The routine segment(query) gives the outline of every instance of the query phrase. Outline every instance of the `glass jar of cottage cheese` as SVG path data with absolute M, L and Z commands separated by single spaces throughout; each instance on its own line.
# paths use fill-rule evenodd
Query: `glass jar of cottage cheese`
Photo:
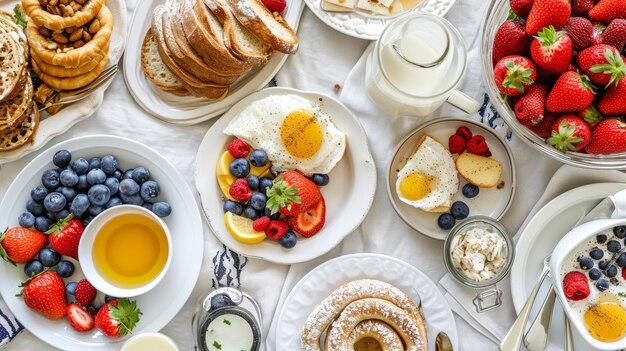
M 499 307 L 502 302 L 502 291 L 497 287 L 497 283 L 504 279 L 511 269 L 514 257 L 514 246 L 506 228 L 496 221 L 488 217 L 480 216 L 475 216 L 458 223 L 450 232 L 445 242 L 444 259 L 446 267 L 454 279 L 463 285 L 477 290 L 477 295 L 473 301 L 478 312 L 484 312 Z

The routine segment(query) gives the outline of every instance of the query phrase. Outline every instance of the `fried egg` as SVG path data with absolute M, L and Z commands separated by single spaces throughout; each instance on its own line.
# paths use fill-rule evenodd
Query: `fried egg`
M 404 167 L 400 170 L 396 184 L 396 192 L 401 201 L 419 209 L 430 212 L 444 212 L 450 209 L 453 197 L 457 193 L 459 185 L 458 175 L 453 158 L 448 150 L 441 144 L 429 136 L 425 136 L 414 153 L 408 160 Z
M 261 149 L 266 152 L 274 170 L 279 172 L 290 170 L 297 170 L 306 175 L 311 175 L 316 173 L 325 174 L 329 173 L 340 160 L 345 152 L 346 142 L 345 134 L 336 127 L 329 116 L 315 109 L 309 101 L 296 95 L 273 95 L 252 103 L 230 122 L 224 133 L 244 140 L 255 149 Z

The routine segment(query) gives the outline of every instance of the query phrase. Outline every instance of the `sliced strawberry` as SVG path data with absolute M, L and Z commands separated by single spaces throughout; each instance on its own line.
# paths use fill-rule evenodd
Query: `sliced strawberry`
M 95 321 L 92 315 L 86 310 L 77 303 L 73 303 L 68 305 L 66 309 L 68 321 L 71 326 L 77 331 L 81 332 L 85 332 L 91 330 L 95 327 Z
M 312 207 L 296 216 L 288 219 L 288 223 L 290 228 L 297 233 L 305 237 L 311 237 L 318 233 L 323 227 L 325 223 L 325 217 L 326 211 L 325 202 L 322 196 L 317 204 L 313 205 Z

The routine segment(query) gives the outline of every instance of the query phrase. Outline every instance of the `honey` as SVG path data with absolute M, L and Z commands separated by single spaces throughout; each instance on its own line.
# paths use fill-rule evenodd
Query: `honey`
M 611 342 L 619 340 L 625 336 L 626 336 L 626 310 L 620 303 L 612 302 L 600 302 L 590 307 L 584 314 L 584 321 L 591 335 L 597 340 L 605 342 Z
M 92 251 L 95 266 L 101 276 L 111 284 L 123 288 L 136 288 L 146 285 L 156 278 L 163 270 L 167 262 L 169 254 L 169 247 L 166 233 L 160 224 L 154 219 L 144 215 L 130 213 L 115 217 L 102 226 L 95 239 Z

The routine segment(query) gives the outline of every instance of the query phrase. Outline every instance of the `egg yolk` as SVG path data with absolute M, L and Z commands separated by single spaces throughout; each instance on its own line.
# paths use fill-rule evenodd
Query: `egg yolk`
M 599 341 L 608 342 L 612 342 L 623 338 L 626 334 L 626 310 L 621 304 L 613 302 L 604 302 L 592 306 L 584 313 L 584 321 L 591 335 Z
M 411 172 L 406 178 L 401 181 L 400 188 L 400 192 L 402 196 L 408 200 L 413 201 L 419 200 L 427 196 L 432 191 L 430 186 L 431 180 L 429 176 L 416 172 Z
M 323 140 L 323 135 L 321 127 L 316 119 L 309 113 L 302 110 L 298 110 L 288 115 L 284 120 L 280 129 L 282 142 L 289 154 L 298 158 L 308 158 L 314 155 L 320 150 Z

